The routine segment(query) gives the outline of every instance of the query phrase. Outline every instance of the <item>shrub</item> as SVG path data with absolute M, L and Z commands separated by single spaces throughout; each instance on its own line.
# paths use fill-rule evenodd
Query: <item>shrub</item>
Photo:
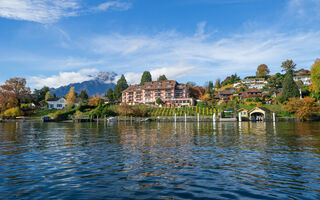
M 2 115 L 3 118 L 15 118 L 15 117 L 24 115 L 23 111 L 19 109 L 21 108 L 18 107 L 13 107 L 15 108 L 11 108 L 5 111 Z
M 89 105 L 86 103 L 80 103 L 76 108 L 77 111 L 85 112 L 85 110 L 89 108 Z
M 319 104 L 315 101 L 315 98 L 307 97 L 306 97 L 302 99 L 296 98 L 290 98 L 283 107 L 284 110 L 291 113 L 295 113 L 296 117 L 300 119 L 301 120 L 311 120 L 313 116 L 314 115 L 319 113 L 320 112 L 320 108 Z
M 105 116 L 107 116 L 107 117 L 111 116 L 115 116 L 118 114 L 116 113 L 110 109 L 106 108 L 104 108 L 102 113 L 104 117 Z
M 74 115 L 74 118 L 77 119 L 81 119 L 83 117 L 83 113 L 81 111 L 77 110 Z
M 76 109 L 73 109 L 69 110 L 61 110 L 60 112 L 60 110 L 55 113 L 54 112 L 53 118 L 58 121 L 61 121 L 69 119 L 71 115 L 73 115 L 76 111 Z

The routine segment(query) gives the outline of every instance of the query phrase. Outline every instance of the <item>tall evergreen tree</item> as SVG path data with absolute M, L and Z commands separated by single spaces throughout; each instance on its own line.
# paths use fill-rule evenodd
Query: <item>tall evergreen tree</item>
M 220 79 L 217 79 L 215 83 L 215 88 L 217 89 L 221 87 L 220 83 Z
M 110 88 L 109 88 L 105 96 L 110 102 L 113 102 L 114 100 L 114 93 L 112 89 Z
M 160 81 L 164 81 L 168 80 L 166 76 L 164 75 L 160 75 L 162 76 L 159 76 L 157 80 Z
M 122 91 L 123 91 L 128 88 L 128 85 L 124 75 L 123 74 L 119 80 L 118 80 L 116 85 L 114 89 L 114 96 L 115 100 L 119 100 L 120 99 L 122 95 Z
M 299 89 L 293 78 L 293 70 L 288 70 L 284 78 L 283 85 L 282 94 L 281 98 L 283 99 L 281 100 L 288 100 L 289 98 L 298 97 L 299 97 Z
M 207 88 L 207 92 L 210 94 L 214 93 L 213 92 L 213 82 L 211 81 L 209 81 Z
M 143 72 L 143 76 L 142 74 L 140 85 L 142 85 L 146 82 L 151 82 L 152 81 L 152 77 L 150 72 L 148 71 Z
M 86 90 L 82 90 L 79 95 L 79 97 L 81 100 L 82 101 L 87 101 L 89 99 L 89 95 L 87 94 Z

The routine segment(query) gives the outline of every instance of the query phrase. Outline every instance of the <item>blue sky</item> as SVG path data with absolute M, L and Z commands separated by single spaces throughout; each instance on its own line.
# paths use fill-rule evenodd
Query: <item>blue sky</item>
M 44 85 L 54 87 L 90 79 L 89 75 L 95 74 L 99 71 L 113 71 L 119 74 L 125 74 L 128 82 L 132 84 L 138 81 L 143 71 L 150 70 L 155 79 L 161 74 L 166 74 L 168 78 L 178 80 L 182 82 L 193 81 L 201 85 L 208 81 L 214 81 L 218 78 L 222 79 L 235 72 L 242 77 L 254 74 L 258 65 L 263 63 L 268 65 L 272 73 L 280 72 L 281 62 L 287 59 L 293 59 L 299 68 L 310 68 L 315 59 L 320 56 L 320 0 L 314 0 L 40 0 L 0 0 L 0 65 L 1 69 L 0 78 L 1 83 L 10 78 L 17 76 L 27 78 L 28 84 L 33 88 L 38 88 Z

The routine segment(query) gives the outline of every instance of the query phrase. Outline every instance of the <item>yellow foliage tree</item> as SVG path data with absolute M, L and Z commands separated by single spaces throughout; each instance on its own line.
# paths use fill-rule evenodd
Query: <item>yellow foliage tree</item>
M 210 100 L 211 100 L 210 94 L 208 93 L 204 94 L 201 98 L 201 100 L 206 102 Z
M 50 91 L 48 91 L 47 93 L 46 91 L 45 97 L 45 101 L 47 101 L 51 96 Z
M 66 96 L 67 107 L 70 108 L 74 106 L 76 99 L 75 90 L 74 92 L 75 88 L 73 87 L 71 87 L 67 95 Z
M 301 120 L 311 120 L 313 115 L 319 113 L 320 113 L 320 106 L 315 100 L 315 98 L 307 97 L 306 97 L 302 99 L 296 98 L 290 98 L 283 107 L 284 110 L 291 113 L 295 113 L 296 117 L 300 119 Z
M 88 102 L 88 105 L 93 107 L 97 107 L 100 103 L 103 103 L 103 99 L 99 97 L 92 97 L 94 98 L 90 98 Z
M 311 69 L 311 74 L 312 86 L 313 88 L 316 93 L 320 93 L 320 61 L 318 58 L 313 65 Z

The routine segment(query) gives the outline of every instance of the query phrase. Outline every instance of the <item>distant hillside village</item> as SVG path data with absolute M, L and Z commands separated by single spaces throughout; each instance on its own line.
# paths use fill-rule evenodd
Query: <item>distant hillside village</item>
M 291 117 L 303 120 L 318 119 L 320 111 L 319 101 L 320 93 L 320 61 L 318 58 L 310 69 L 296 69 L 296 64 L 291 60 L 286 60 L 282 64 L 283 73 L 271 74 L 267 65 L 263 64 L 259 65 L 255 75 L 246 77 L 242 79 L 236 74 L 230 75 L 223 80 L 209 81 L 203 86 L 198 86 L 195 82 L 180 83 L 174 80 L 168 80 L 164 74 L 158 77 L 156 81 L 152 81 L 151 73 L 145 70 L 139 84 L 128 85 L 125 76 L 122 75 L 115 85 L 111 85 L 116 73 L 100 73 L 91 81 L 86 81 L 83 89 L 81 84 L 72 84 L 61 89 L 51 89 L 47 87 L 31 92 L 26 86 L 26 80 L 22 78 L 14 78 L 7 81 L 1 86 L 0 95 L 1 118 L 29 117 L 33 119 L 43 117 L 58 119 L 111 116 L 137 116 L 148 117 L 183 115 L 196 115 L 209 116 L 215 113 L 226 116 L 229 112 L 245 114 L 251 110 L 258 109 L 262 112 L 269 113 L 273 112 L 282 117 Z M 95 92 L 91 86 L 89 95 L 85 88 L 92 85 L 99 86 L 99 91 L 95 94 L 101 94 L 92 96 Z M 65 95 L 58 97 L 53 91 L 68 91 Z M 101 95 L 104 86 L 106 88 L 105 95 Z

